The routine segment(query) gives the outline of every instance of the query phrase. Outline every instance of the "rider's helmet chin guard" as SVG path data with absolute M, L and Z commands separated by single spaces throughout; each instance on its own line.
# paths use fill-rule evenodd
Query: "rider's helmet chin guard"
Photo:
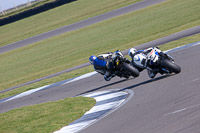
M 90 55 L 89 62 L 92 64 L 94 64 L 94 61 L 97 57 L 93 55 L 91 57 Z
M 128 52 L 128 54 L 131 58 L 133 54 L 137 52 L 138 51 L 134 48 L 130 48 Z

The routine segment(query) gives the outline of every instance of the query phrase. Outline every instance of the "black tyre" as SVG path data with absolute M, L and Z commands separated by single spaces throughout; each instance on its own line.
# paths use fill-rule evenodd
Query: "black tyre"
M 130 72 L 133 77 L 138 77 L 139 75 L 139 71 L 135 68 L 129 64 L 127 63 L 123 63 L 122 65 L 123 69 L 129 72 Z
M 181 67 L 179 66 L 167 59 L 161 61 L 161 66 L 167 69 L 171 72 L 173 72 L 177 74 L 181 72 Z

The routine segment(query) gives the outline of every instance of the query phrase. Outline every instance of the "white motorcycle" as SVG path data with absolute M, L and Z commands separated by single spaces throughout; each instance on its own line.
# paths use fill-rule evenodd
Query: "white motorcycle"
M 169 74 L 173 73 L 177 74 L 181 72 L 181 67 L 176 64 L 175 64 L 174 60 L 171 56 L 167 54 L 162 52 L 157 52 L 160 51 L 159 49 L 155 48 L 153 48 L 147 55 L 148 58 L 146 59 L 150 62 L 147 63 L 146 61 L 146 69 L 152 70 L 157 72 L 161 74 Z M 149 65 L 150 64 L 152 65 Z

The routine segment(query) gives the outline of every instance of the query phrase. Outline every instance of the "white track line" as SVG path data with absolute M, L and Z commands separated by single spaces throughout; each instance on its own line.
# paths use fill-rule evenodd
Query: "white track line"
M 55 133 L 73 133 L 77 132 L 81 129 L 85 127 L 89 124 L 93 123 L 96 119 L 88 121 L 85 122 L 82 122 L 75 124 L 64 127 L 60 130 L 58 131 L 53 132 Z
M 113 102 L 112 102 L 101 105 L 95 106 L 90 110 L 89 111 L 84 114 L 86 115 L 92 113 L 99 112 L 104 110 L 108 110 L 109 109 L 114 108 L 121 104 L 125 99 L 122 100 Z
M 178 113 L 182 112 L 186 110 L 200 106 L 200 104 L 196 104 L 196 105 L 191 106 L 181 109 L 174 111 L 163 115 L 166 116 Z
M 34 89 L 30 90 L 17 95 L 10 98 L 2 102 L 5 102 L 15 99 L 26 96 L 41 90 L 51 85 L 47 85 L 36 89 Z M 0 101 L 0 103 L 1 103 L 1 102 Z
M 42 90 L 46 89 L 51 86 L 55 86 L 53 85 L 56 84 L 55 82 L 54 84 L 48 85 L 34 89 L 27 91 L 11 97 L 9 98 L 4 99 L 0 101 L 0 103 L 6 102 L 12 100 L 22 97 L 29 95 Z M 69 83 L 77 81 L 82 79 L 87 78 L 96 74 L 98 72 L 92 72 L 88 73 L 78 77 L 71 80 L 69 80 L 64 83 L 60 84 L 58 82 L 58 85 L 68 84 Z
M 62 85 L 66 84 L 80 80 L 94 75 L 98 73 L 95 71 L 93 72 L 91 72 L 83 75 L 76 78 L 74 78 L 74 79 L 62 84 Z
M 58 131 L 53 132 L 55 133 L 75 133 L 86 128 L 87 127 L 93 124 L 107 115 L 121 106 L 122 106 L 124 102 L 130 98 L 127 97 L 132 97 L 134 92 L 129 90 L 128 92 L 124 91 L 115 90 L 111 90 L 109 91 L 104 91 L 96 92 L 84 95 L 81 96 L 85 96 L 88 97 L 92 96 L 97 101 L 96 106 L 95 106 L 84 114 L 81 118 L 75 121 L 67 126 L 62 128 Z M 101 104 L 99 105 L 102 101 L 106 101 Z M 114 97 L 115 99 L 115 101 L 111 101 L 113 100 Z M 131 93 L 133 94 L 128 94 Z M 120 97 L 123 96 L 125 97 Z
M 113 93 L 101 96 L 97 97 L 95 97 L 95 100 L 98 102 L 105 100 L 106 100 L 117 97 L 125 95 L 127 95 L 127 93 L 123 92 L 115 92 L 117 93 Z

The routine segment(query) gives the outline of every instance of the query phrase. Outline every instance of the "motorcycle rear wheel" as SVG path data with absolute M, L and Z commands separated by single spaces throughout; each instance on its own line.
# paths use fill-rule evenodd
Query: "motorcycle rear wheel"
M 122 68 L 127 71 L 130 72 L 133 77 L 138 77 L 139 75 L 139 71 L 135 68 L 129 64 L 124 62 L 122 65 Z
M 181 67 L 179 66 L 167 59 L 161 61 L 161 66 L 162 66 L 167 69 L 171 72 L 173 72 L 177 74 L 181 72 Z

